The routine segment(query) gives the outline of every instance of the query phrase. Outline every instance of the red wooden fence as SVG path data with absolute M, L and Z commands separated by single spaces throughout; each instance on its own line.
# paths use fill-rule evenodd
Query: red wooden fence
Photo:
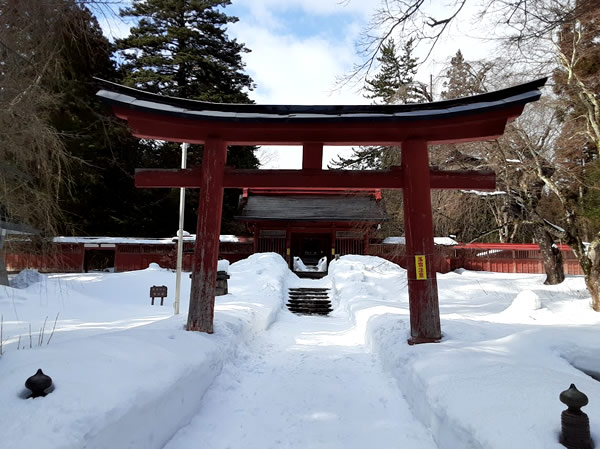
M 542 256 L 538 246 L 534 244 L 470 244 L 466 245 L 448 246 L 435 245 L 436 255 L 435 259 L 436 271 L 443 273 L 460 268 L 476 271 L 485 271 L 509 273 L 544 273 Z M 369 249 L 369 254 L 385 258 L 406 268 L 405 251 L 405 246 L 397 244 L 370 244 Z M 571 249 L 566 245 L 559 245 L 563 258 L 564 271 L 566 274 L 579 275 L 584 274 Z
M 45 252 L 40 254 L 30 245 L 15 243 L 7 245 L 5 259 L 7 270 L 15 272 L 27 268 L 35 268 L 45 272 L 83 272 L 86 266 L 86 251 L 114 251 L 114 271 L 126 271 L 144 269 L 151 263 L 157 263 L 162 267 L 174 269 L 176 265 L 176 242 L 164 242 L 160 244 L 142 243 L 127 244 L 123 243 L 110 244 L 105 247 L 90 248 L 83 243 L 56 243 Z M 460 268 L 471 270 L 511 273 L 544 273 L 542 258 L 538 246 L 533 244 L 470 244 L 466 245 L 450 246 L 435 245 L 435 270 L 443 273 Z M 253 253 L 253 238 L 238 237 L 237 241 L 221 241 L 219 256 L 233 262 L 246 258 Z M 398 244 L 371 244 L 367 248 L 367 254 L 381 257 L 406 267 L 405 246 Z M 364 240 L 350 238 L 335 238 L 335 249 L 337 254 L 363 254 L 365 249 Z M 276 252 L 285 257 L 286 245 L 285 239 L 260 238 L 257 243 L 259 252 Z M 563 257 L 565 274 L 579 275 L 583 273 L 573 253 L 567 245 L 559 245 Z M 193 241 L 185 241 L 184 246 L 183 268 L 186 272 L 191 270 L 194 247 Z

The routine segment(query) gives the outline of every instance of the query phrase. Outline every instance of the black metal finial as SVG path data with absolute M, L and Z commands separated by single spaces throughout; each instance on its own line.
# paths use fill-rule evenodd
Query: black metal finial
M 587 396 L 583 393 L 578 390 L 574 384 L 570 384 L 570 388 L 560 393 L 559 400 L 568 406 L 569 410 L 573 411 L 577 411 L 581 412 L 581 407 L 587 405 L 589 401 Z
M 32 391 L 31 398 L 41 397 L 45 397 L 47 393 L 46 390 L 52 386 L 52 380 L 49 376 L 45 375 L 41 369 L 37 369 L 37 373 L 27 379 L 25 383 L 25 387 Z
M 589 421 L 587 414 L 580 410 L 582 407 L 588 404 L 588 399 L 586 395 L 578 390 L 573 383 L 570 388 L 560 393 L 559 400 L 569 407 L 561 413 L 561 430 L 560 443 L 569 449 L 593 449 L 594 445 L 591 439 Z

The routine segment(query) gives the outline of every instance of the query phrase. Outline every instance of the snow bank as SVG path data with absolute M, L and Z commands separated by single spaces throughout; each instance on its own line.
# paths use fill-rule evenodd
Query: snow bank
M 294 398 L 300 402 L 288 416 L 297 420 L 306 391 L 316 391 L 308 380 L 289 393 L 284 384 L 299 373 L 339 369 L 353 368 L 351 379 L 358 383 L 365 365 L 375 374 L 374 364 L 381 364 L 399 386 L 380 390 L 405 397 L 413 416 L 431 432 L 439 449 L 504 449 L 508 448 L 559 449 L 560 414 L 564 407 L 557 395 L 573 383 L 591 399 L 586 410 L 597 445 L 600 439 L 600 392 L 598 350 L 600 314 L 593 312 L 582 277 L 570 276 L 560 286 L 544 286 L 544 275 L 490 273 L 465 271 L 437 275 L 443 339 L 439 344 L 407 346 L 410 331 L 406 271 L 391 262 L 373 256 L 344 256 L 330 264 L 328 276 L 310 284 L 330 288 L 334 310 L 329 317 L 299 317 L 283 311 L 286 288 L 302 284 L 278 254 L 257 254 L 230 266 L 229 294 L 216 298 L 214 335 L 184 332 L 185 315 L 173 317 L 171 307 L 150 306 L 149 286 L 168 285 L 171 305 L 175 274 L 155 266 L 136 272 L 51 275 L 22 289 L 0 287 L 0 309 L 4 322 L 4 354 L 0 360 L 0 431 L 2 448 L 160 448 L 193 417 L 202 403 L 214 404 L 238 377 L 231 374 L 240 367 L 253 368 L 253 384 L 238 386 L 245 395 L 238 403 L 269 416 L 275 395 L 279 407 Z M 39 368 L 54 378 L 56 390 L 45 398 L 22 400 L 24 381 Z M 350 388 L 349 404 L 361 404 L 360 394 L 373 401 L 370 391 L 391 379 L 370 377 L 371 386 L 359 393 Z M 46 341 L 56 312 L 60 314 L 51 345 L 36 346 L 37 334 L 47 316 Z M 261 401 L 252 393 L 270 380 L 281 380 L 274 395 L 263 394 Z M 190 280 L 184 275 L 181 310 L 186 310 Z M 215 390 L 204 396 L 225 363 L 228 367 Z M 255 347 L 240 346 L 241 341 L 254 341 L 259 332 L 265 338 Z M 29 350 L 29 322 L 33 330 L 33 348 Z M 326 401 L 330 385 L 319 384 Z M 310 417 L 329 427 L 319 414 Z M 328 381 L 344 378 L 333 372 Z M 265 362 L 273 356 L 280 365 Z M 272 421 L 262 423 L 267 432 Z M 344 401 L 332 407 L 348 407 Z M 322 403 L 314 412 L 324 412 Z M 264 332 L 275 321 L 272 332 Z
M 365 307 L 373 307 L 379 304 L 400 303 L 406 303 L 407 299 L 406 287 L 407 285 L 406 270 L 395 264 L 384 259 L 374 256 L 362 256 L 348 255 L 332 261 L 329 266 L 329 276 L 332 286 L 332 304 L 334 308 L 333 316 L 344 314 L 352 314 Z
M 590 397 L 590 404 L 584 410 L 590 417 L 593 437 L 600 442 L 600 399 L 600 383 L 589 376 L 600 376 L 600 363 L 597 356 L 600 315 L 592 311 L 581 277 L 570 277 L 560 286 L 545 286 L 541 275 L 476 273 L 467 271 L 437 276 L 444 339 L 440 344 L 407 346 L 410 333 L 405 271 L 393 264 L 373 257 L 345 256 L 330 265 L 330 274 L 338 307 L 331 315 L 338 316 L 347 315 L 356 325 L 347 338 L 369 345 L 387 370 L 392 373 L 417 418 L 432 432 L 440 449 L 468 448 L 473 449 L 505 449 L 509 447 L 533 449 L 559 449 L 560 413 L 565 408 L 557 396 L 573 382 Z
M 294 256 L 293 259 L 293 268 L 295 272 L 327 272 L 328 263 L 327 261 L 327 257 L 322 257 L 318 262 L 316 266 L 310 265 L 306 266 L 300 257 Z
M 220 259 L 222 260 L 218 260 L 217 271 L 223 271 L 228 272 L 229 270 L 230 263 L 229 261 L 225 259 Z
M 501 313 L 508 316 L 517 317 L 526 316 L 534 319 L 534 313 L 542 308 L 542 304 L 538 295 L 534 292 L 530 290 L 524 290 L 517 295 L 509 307 Z
M 34 269 L 24 269 L 15 276 L 10 282 L 10 287 L 18 289 L 24 289 L 36 283 L 43 282 L 45 281 L 45 276 L 38 271 Z
M 273 321 L 282 306 L 283 291 L 288 273 L 286 262 L 277 254 L 258 254 L 230 266 L 230 294 L 217 298 L 215 310 L 215 333 L 211 335 L 184 331 L 186 315 L 173 316 L 169 307 L 149 306 L 148 287 L 153 284 L 174 285 L 174 274 L 156 267 L 129 273 L 53 276 L 42 291 L 32 286 L 24 290 L 0 289 L 0 308 L 7 326 L 14 331 L 19 329 L 19 322 L 41 308 L 42 314 L 58 309 L 62 314 L 50 345 L 17 350 L 15 338 L 11 338 L 0 361 L 0 402 L 3 416 L 0 420 L 1 447 L 9 448 L 34 447 L 43 449 L 108 448 L 161 448 L 177 430 L 192 418 L 204 393 L 226 362 L 234 357 L 239 343 L 266 329 Z M 23 400 L 20 396 L 25 394 L 23 384 L 39 367 L 54 379 L 55 391 L 44 398 Z M 189 294 L 189 279 L 182 292 L 182 311 Z M 91 320 L 72 323 L 70 317 L 80 314 Z M 106 322 L 94 319 L 96 313 Z M 7 322 L 8 315 L 16 316 Z

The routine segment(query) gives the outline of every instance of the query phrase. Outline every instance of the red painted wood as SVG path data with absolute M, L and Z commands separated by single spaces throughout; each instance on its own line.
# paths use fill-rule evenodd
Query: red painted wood
M 304 143 L 303 148 L 302 169 L 311 169 L 320 170 L 322 169 L 323 151 L 323 143 Z
M 269 188 L 255 188 L 249 189 L 249 192 L 260 195 L 291 195 L 289 194 L 298 195 L 345 195 L 343 196 L 351 195 L 372 196 L 377 199 L 377 196 L 381 197 L 381 191 L 376 189 L 364 189 L 360 190 L 336 188 L 320 189 L 310 189 L 310 187 L 304 188 L 285 189 Z
M 410 343 L 432 342 L 441 339 L 441 333 L 436 276 L 434 261 L 433 225 L 430 194 L 430 175 L 427 145 L 424 141 L 413 140 L 402 143 L 402 165 L 404 173 L 405 187 L 403 192 L 406 245 L 406 253 L 408 257 L 408 282 L 411 331 L 411 338 Z M 418 280 L 416 271 L 415 260 L 416 255 L 424 255 L 426 262 L 426 271 L 427 279 Z
M 489 250 L 506 250 L 535 251 L 539 251 L 539 246 L 536 244 L 508 243 L 471 243 L 467 244 L 461 244 L 454 247 L 460 249 L 468 249 Z M 557 247 L 562 251 L 566 251 L 570 252 L 571 248 L 565 244 L 558 244 Z
M 253 227 L 253 233 L 254 237 L 253 242 L 253 253 L 257 253 L 258 251 L 258 241 L 260 233 L 260 229 L 262 229 L 255 223 Z
M 112 109 L 118 117 L 127 120 L 132 133 L 138 137 L 178 142 L 202 143 L 211 138 L 221 138 L 227 141 L 228 145 L 303 145 L 308 135 L 315 142 L 320 142 L 325 145 L 373 145 L 392 146 L 408 139 L 421 139 L 432 144 L 468 142 L 493 139 L 502 135 L 507 122 L 521 114 L 524 105 L 500 108 L 484 113 L 467 113 L 445 118 L 397 122 L 343 121 L 327 123 L 317 122 L 287 123 L 248 123 L 193 120 L 165 114 L 153 114 L 139 110 L 116 106 Z
M 199 193 L 199 203 L 194 262 L 193 268 L 189 310 L 187 329 L 211 333 L 213 332 L 214 305 L 219 244 L 223 196 L 223 177 L 226 160 L 227 146 L 223 140 L 212 139 L 205 142 L 201 175 L 202 184 Z
M 229 168 L 225 169 L 224 182 L 224 188 L 263 188 L 276 189 L 323 190 L 327 189 L 346 190 L 400 189 L 404 187 L 404 176 L 401 167 L 393 167 L 389 170 L 381 171 L 372 170 L 358 171 L 316 170 L 312 169 L 298 170 L 245 170 Z M 136 170 L 135 181 L 137 187 L 152 188 L 175 187 L 198 188 L 202 183 L 202 168 L 192 169 L 140 169 Z M 431 188 L 448 189 L 462 189 L 495 190 L 495 173 L 487 171 L 440 171 L 428 169 L 428 176 L 431 180 Z

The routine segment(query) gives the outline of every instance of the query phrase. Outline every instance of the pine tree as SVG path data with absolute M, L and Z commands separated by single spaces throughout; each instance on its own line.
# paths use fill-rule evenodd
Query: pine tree
M 431 95 L 424 84 L 415 80 L 419 60 L 413 56 L 414 39 L 410 39 L 404 43 L 402 55 L 398 56 L 394 40 L 390 38 L 382 47 L 378 60 L 381 66 L 380 71 L 371 79 L 366 80 L 365 89 L 367 93 L 365 97 L 384 104 L 403 103 L 419 103 L 432 101 Z M 330 168 L 363 169 L 380 169 L 397 162 L 397 152 L 381 147 L 361 147 L 352 149 L 350 157 L 339 156 L 331 163 Z
M 230 0 L 134 0 L 132 6 L 121 10 L 121 16 L 137 18 L 138 24 L 131 28 L 129 36 L 115 42 L 123 62 L 121 66 L 124 76 L 123 83 L 141 89 L 160 94 L 204 101 L 235 103 L 251 103 L 247 93 L 254 88 L 252 80 L 243 70 L 242 54 L 249 51 L 244 45 L 226 35 L 226 24 L 237 22 L 238 18 L 226 15 L 221 9 L 230 4 Z M 153 144 L 141 155 L 143 167 L 175 168 L 179 163 L 179 146 L 174 144 Z M 256 147 L 233 147 L 228 150 L 228 164 L 241 168 L 257 168 L 259 163 L 254 153 Z M 226 190 L 222 232 L 237 232 L 241 229 L 233 220 L 236 210 L 239 191 Z M 196 196 L 192 191 L 187 195 L 186 220 L 189 226 L 195 222 Z M 202 146 L 191 145 L 188 155 L 188 165 L 201 164 Z M 173 192 L 152 193 L 161 197 L 166 204 L 174 201 Z M 162 227 L 155 230 L 156 234 L 170 232 Z M 171 234 L 175 228 L 174 224 L 169 227 Z M 172 206 L 166 206 L 166 210 L 172 210 Z
M 156 93 L 185 98 L 216 102 L 249 103 L 246 89 L 250 90 L 254 87 L 251 78 L 243 72 L 242 54 L 248 51 L 244 45 L 227 37 L 225 25 L 238 21 L 236 17 L 228 16 L 219 9 L 231 4 L 230 0 L 135 0 L 131 7 L 121 10 L 121 16 L 139 19 L 138 24 L 130 29 L 130 36 L 115 42 L 124 61 L 122 68 L 126 74 L 124 80 L 126 84 Z
M 371 79 L 367 79 L 365 89 L 367 91 L 366 98 L 373 99 L 376 103 L 380 101 L 384 104 L 391 104 L 393 101 L 398 90 L 402 84 L 402 71 L 400 59 L 397 55 L 394 40 L 390 38 L 387 42 L 383 43 L 380 53 L 377 60 L 381 67 L 380 71 Z
M 458 50 L 455 56 L 451 58 L 450 65 L 445 75 L 447 79 L 443 84 L 444 90 L 441 95 L 443 99 L 453 99 L 475 95 L 483 92 L 484 90 L 479 74 L 475 71 L 470 63 L 465 60 L 460 50 Z M 482 75 L 486 73 L 484 71 Z
M 396 47 L 393 39 L 389 39 L 381 48 L 381 54 L 377 59 L 381 67 L 380 71 L 371 79 L 367 79 L 365 89 L 367 93 L 365 98 L 374 99 L 376 104 L 380 100 L 383 104 L 404 103 L 416 103 L 433 101 L 424 84 L 415 80 L 418 67 L 418 59 L 413 56 L 414 39 L 407 40 L 402 49 L 402 54 L 398 57 Z

